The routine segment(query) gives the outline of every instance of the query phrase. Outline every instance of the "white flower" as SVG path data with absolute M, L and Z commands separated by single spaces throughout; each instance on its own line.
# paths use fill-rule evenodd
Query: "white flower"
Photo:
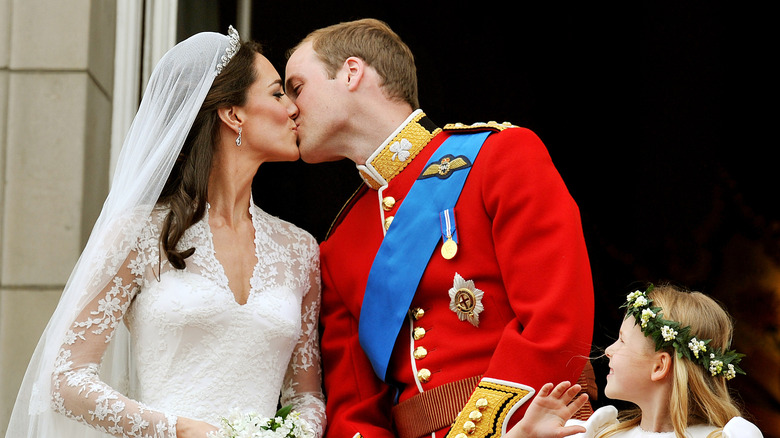
M 628 302 L 632 302 L 637 298 L 644 295 L 644 293 L 638 290 L 635 291 L 627 295 L 627 300 Z
M 300 414 L 296 412 L 291 412 L 284 417 L 278 416 L 270 418 L 263 418 L 253 414 L 244 414 L 234 411 L 227 417 L 222 418 L 222 426 L 220 430 L 207 434 L 208 438 L 314 438 L 314 433 L 306 421 L 300 418 Z
M 726 373 L 725 374 L 726 379 L 729 380 L 733 379 L 736 375 L 736 373 L 735 368 L 733 364 L 728 364 Z
M 411 156 L 409 151 L 413 145 L 406 139 L 401 139 L 403 140 L 397 141 L 390 146 L 389 149 L 393 154 L 391 158 L 393 160 L 397 159 L 402 162 L 407 160 Z
M 634 308 L 643 307 L 647 305 L 648 304 L 648 300 L 643 296 L 638 296 L 634 302 L 633 306 Z
M 712 360 L 710 363 L 709 370 L 712 376 L 715 376 L 721 372 L 723 368 L 723 362 L 719 360 Z
M 700 351 L 705 352 L 707 351 L 704 341 L 698 341 L 694 336 L 689 343 L 688 345 L 689 349 L 693 352 L 694 356 L 698 359 L 699 357 L 699 353 Z
M 641 324 L 642 328 L 646 327 L 648 322 L 651 318 L 655 318 L 656 314 L 649 309 L 645 309 L 642 311 L 641 318 Z
M 675 339 L 675 338 L 678 334 L 679 333 L 667 325 L 666 325 L 661 328 L 661 332 L 662 336 L 665 341 L 671 341 Z

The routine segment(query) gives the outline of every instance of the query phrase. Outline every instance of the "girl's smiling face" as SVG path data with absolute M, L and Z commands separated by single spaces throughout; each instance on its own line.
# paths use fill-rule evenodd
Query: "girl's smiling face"
M 620 330 L 618 339 L 604 351 L 609 359 L 609 372 L 605 389 L 605 395 L 610 398 L 628 401 L 638 404 L 648 395 L 653 384 L 651 377 L 657 353 L 651 340 L 644 335 L 633 316 L 623 320 Z

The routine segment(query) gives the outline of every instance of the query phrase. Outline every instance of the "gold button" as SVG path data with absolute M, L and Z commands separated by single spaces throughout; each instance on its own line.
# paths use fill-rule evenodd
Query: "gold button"
M 424 368 L 418 371 L 417 376 L 419 380 L 423 383 L 425 383 L 429 382 L 431 377 L 431 373 L 428 369 Z
M 482 413 L 478 410 L 474 410 L 469 413 L 469 420 L 473 421 L 474 423 L 478 423 L 482 418 Z
M 421 319 L 424 316 L 425 312 L 423 309 L 419 308 L 416 308 L 412 310 L 412 314 L 414 319 L 417 320 Z
M 389 229 L 390 226 L 394 218 L 393 216 L 389 216 L 391 217 L 387 217 L 384 221 L 384 226 L 385 230 Z
M 418 340 L 423 339 L 426 333 L 425 329 L 421 327 L 416 327 L 413 332 L 413 336 L 414 340 Z
M 463 425 L 463 429 L 469 434 L 473 434 L 476 430 L 476 426 L 474 422 L 470 421 L 466 421 Z
M 486 409 L 488 406 L 488 400 L 485 398 L 481 398 L 476 401 L 476 406 L 480 411 Z
M 413 354 L 414 358 L 418 360 L 425 358 L 427 355 L 427 349 L 421 346 L 419 346 L 414 350 Z
M 391 196 L 388 196 L 383 198 L 382 202 L 382 206 L 385 211 L 387 211 L 391 210 L 394 206 L 396 202 L 395 198 Z

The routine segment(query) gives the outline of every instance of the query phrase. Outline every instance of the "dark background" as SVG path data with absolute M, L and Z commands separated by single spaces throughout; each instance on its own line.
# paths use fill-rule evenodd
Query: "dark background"
M 768 12 L 709 1 L 661 2 L 484 2 L 458 6 L 450 2 L 349 1 L 253 2 L 252 38 L 264 43 L 268 57 L 284 77 L 285 52 L 313 29 L 348 20 L 369 17 L 385 20 L 411 48 L 417 61 L 421 107 L 441 126 L 450 122 L 507 121 L 532 129 L 542 138 L 580 210 L 592 267 L 596 298 L 594 357 L 613 341 L 622 317 L 618 309 L 626 294 L 648 282 L 670 282 L 707 293 L 722 302 L 737 321 L 734 348 L 749 355 L 742 363 L 749 374 L 731 382 L 751 417 L 768 437 L 779 437 L 780 421 L 780 210 L 775 200 L 776 166 L 769 135 L 762 132 L 770 117 L 761 102 L 769 103 L 767 56 L 760 48 L 767 30 L 762 24 Z M 311 166 L 300 162 L 262 165 L 254 185 L 255 201 L 268 211 L 302 226 L 321 240 L 339 209 L 361 181 L 350 161 Z M 224 31 L 235 19 L 235 10 L 226 2 L 212 15 L 214 30 Z M 593 361 L 603 390 L 606 360 Z M 205 7 L 201 1 L 190 1 L 189 8 Z M 596 404 L 615 403 L 601 395 Z

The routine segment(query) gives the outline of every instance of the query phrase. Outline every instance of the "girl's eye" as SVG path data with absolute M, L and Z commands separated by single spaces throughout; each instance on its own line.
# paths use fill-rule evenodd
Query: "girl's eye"
M 285 95 L 284 92 L 280 91 L 273 94 L 274 97 L 279 99 Z

